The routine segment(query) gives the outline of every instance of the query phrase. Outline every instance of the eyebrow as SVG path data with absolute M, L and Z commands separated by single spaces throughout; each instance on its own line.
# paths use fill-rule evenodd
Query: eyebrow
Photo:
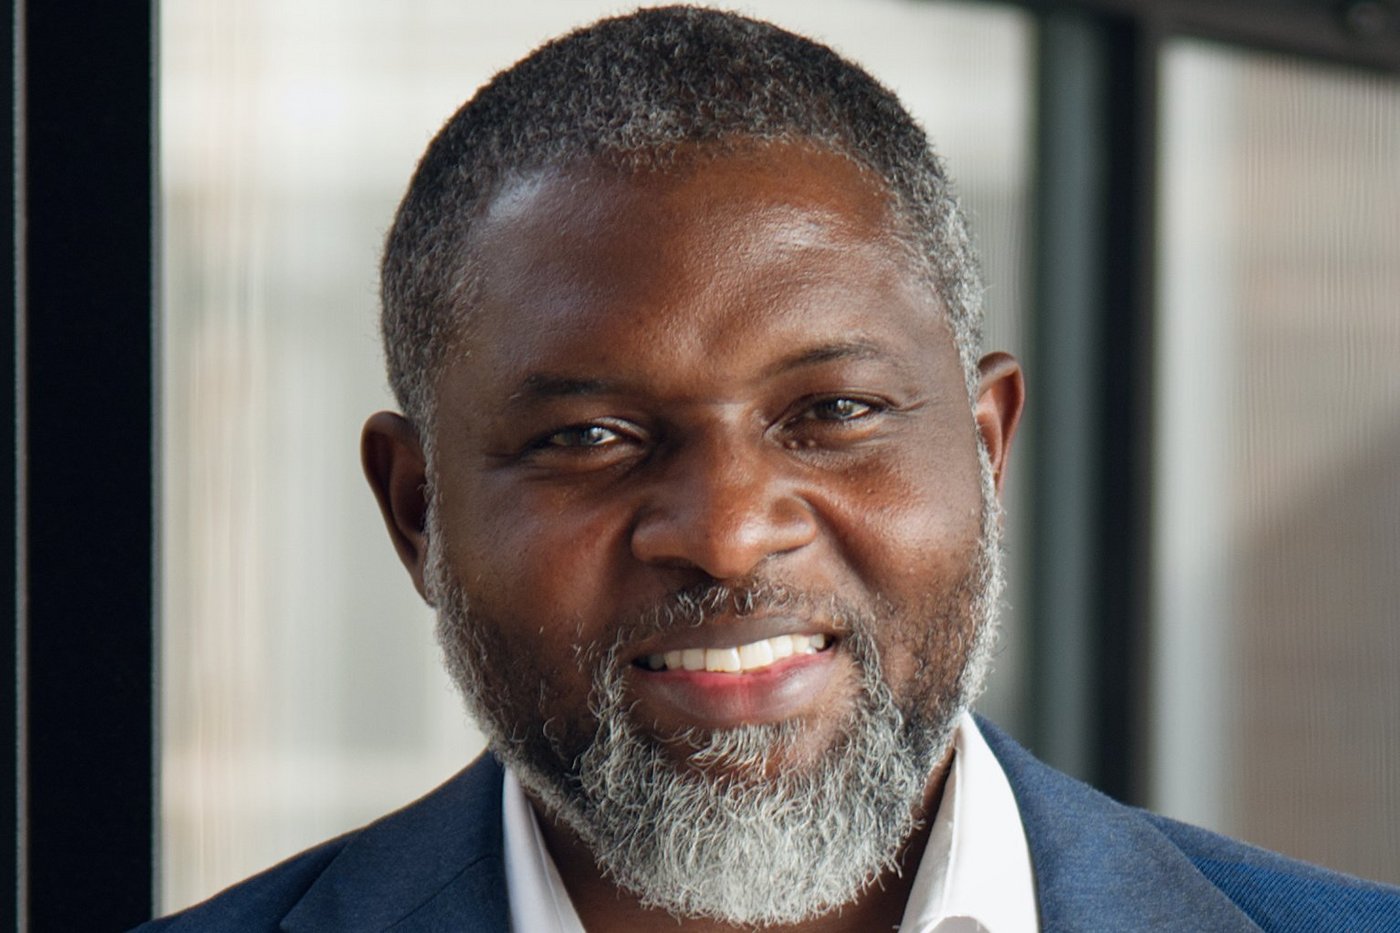
M 603 395 L 622 392 L 625 388 L 624 384 L 614 380 L 567 376 L 549 373 L 533 373 L 526 376 L 508 399 L 508 404 L 515 406 L 563 398 Z M 837 361 L 875 359 L 884 358 L 889 354 L 876 343 L 858 340 L 829 343 L 803 349 L 774 363 L 763 372 L 766 379 L 804 368 Z
M 523 379 L 518 389 L 508 397 L 511 404 L 526 403 L 550 399 L 604 394 L 618 390 L 617 383 L 606 380 L 563 376 L 546 373 L 532 373 Z
M 804 349 L 780 360 L 765 371 L 765 375 L 770 376 L 780 375 L 795 370 L 836 361 L 881 359 L 888 356 L 887 350 L 875 343 L 859 340 L 852 340 L 824 344 Z

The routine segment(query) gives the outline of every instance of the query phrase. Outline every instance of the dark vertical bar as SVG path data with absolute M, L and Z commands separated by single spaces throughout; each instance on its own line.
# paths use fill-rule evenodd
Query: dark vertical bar
M 152 890 L 153 328 L 153 22 L 150 4 L 44 0 L 23 5 L 23 289 L 18 305 L 24 337 L 20 508 L 22 677 L 24 718 L 22 862 L 28 930 L 121 930 L 149 916 Z
M 1118 796 L 1131 797 L 1142 667 L 1139 648 L 1146 630 L 1144 581 L 1148 571 L 1146 486 L 1150 371 L 1152 184 L 1155 174 L 1149 127 L 1155 118 L 1155 49 L 1140 21 L 1052 9 L 1042 16 L 1038 65 L 1039 104 L 1035 300 L 1031 343 L 1033 486 L 1033 732 L 1035 748 L 1049 762 Z
M 4 331 L 3 391 L 8 394 L 11 418 L 7 425 L 0 477 L 6 491 L 8 528 L 19 529 L 18 497 L 9 493 L 17 488 L 17 455 L 20 426 L 19 332 L 15 310 L 19 282 L 20 258 L 16 250 L 19 219 L 16 158 L 22 120 L 15 78 L 20 66 L 16 36 L 20 9 L 14 6 L 4 20 L 2 41 L 7 54 L 3 77 L 4 94 L 10 105 L 8 143 L 0 157 L 0 182 L 5 188 L 12 218 L 5 240 L 9 257 L 6 292 L 10 309 L 0 324 Z M 5 842 L 0 844 L 0 870 L 6 880 L 0 893 L 0 928 L 21 929 L 17 894 L 20 886 L 18 848 L 19 824 L 20 797 L 19 746 L 21 738 L 18 677 L 19 663 L 18 535 L 13 533 L 6 536 L 0 548 L 0 592 L 12 594 L 10 600 L 16 624 L 7 627 L 2 674 L 0 678 L 0 713 L 7 725 L 7 737 L 0 744 L 0 756 L 7 785 L 13 789 L 0 817 Z
M 1098 785 L 1117 798 L 1137 804 L 1146 804 L 1149 715 L 1152 551 L 1151 536 L 1154 419 L 1156 277 L 1159 87 L 1161 32 L 1154 20 L 1146 16 L 1109 25 L 1109 90 L 1105 106 L 1110 124 L 1109 201 L 1105 225 L 1107 264 L 1104 270 L 1104 404 L 1099 446 L 1100 504 L 1097 525 L 1102 570 L 1097 620 L 1097 682 L 1101 700 L 1095 709 L 1098 740 L 1095 766 Z

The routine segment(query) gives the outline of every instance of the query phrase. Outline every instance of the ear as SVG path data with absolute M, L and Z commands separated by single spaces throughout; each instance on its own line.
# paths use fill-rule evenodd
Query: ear
M 368 419 L 362 432 L 361 451 L 363 469 L 376 498 L 393 545 L 420 595 L 428 602 L 425 584 L 428 547 L 426 458 L 416 429 L 405 417 L 392 412 L 378 412 Z
M 994 475 L 996 490 L 1001 494 L 1010 445 L 1018 424 L 1025 398 L 1024 379 L 1020 365 L 1014 357 L 1004 352 L 995 352 L 983 357 L 979 363 L 980 380 L 974 414 L 978 431 L 986 448 Z

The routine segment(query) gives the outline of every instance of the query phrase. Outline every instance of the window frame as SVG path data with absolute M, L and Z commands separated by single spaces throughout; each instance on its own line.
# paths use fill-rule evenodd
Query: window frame
M 153 4 L 46 2 L 15 3 L 9 23 L 11 126 L 8 181 L 12 203 L 10 289 L 12 427 L 8 463 L 14 536 L 5 562 L 15 597 L 5 695 L 13 741 L 4 743 L 17 791 L 4 819 L 16 845 L 0 847 L 10 878 L 0 908 L 18 929 L 123 929 L 150 916 L 153 873 L 154 731 L 154 572 L 157 496 L 154 424 L 156 269 Z

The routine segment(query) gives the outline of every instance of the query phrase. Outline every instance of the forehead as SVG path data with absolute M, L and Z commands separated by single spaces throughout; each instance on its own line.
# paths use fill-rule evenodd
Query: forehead
M 683 354 L 772 355 L 778 345 L 862 338 L 862 330 L 879 329 L 896 342 L 914 336 L 890 331 L 937 329 L 946 336 L 932 290 L 927 288 L 900 237 L 890 197 L 875 176 L 838 154 L 804 145 L 774 144 L 718 155 L 682 155 L 664 167 L 627 171 L 599 163 L 539 170 L 508 182 L 487 205 L 475 229 L 472 247 L 480 283 L 467 342 L 475 364 L 524 367 L 548 357 L 588 352 L 573 364 L 671 367 Z
M 838 152 L 806 142 L 751 142 L 736 144 L 680 145 L 651 156 L 582 160 L 536 169 L 507 178 L 493 197 L 488 200 L 474 239 L 478 246 L 514 226 L 544 222 L 552 227 L 563 221 L 580 232 L 603 228 L 616 221 L 639 224 L 717 219 L 731 212 L 796 216 L 802 212 L 855 236 L 890 238 L 896 228 L 892 198 L 878 175 Z

